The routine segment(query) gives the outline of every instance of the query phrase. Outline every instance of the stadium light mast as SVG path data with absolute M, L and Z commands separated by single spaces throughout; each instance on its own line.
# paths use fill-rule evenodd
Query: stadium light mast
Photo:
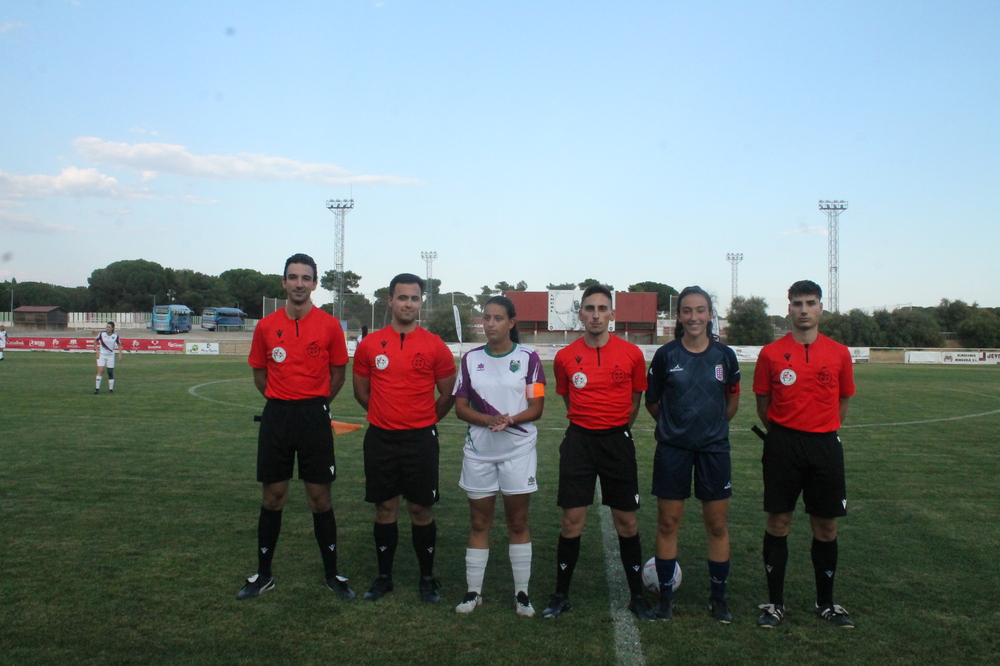
M 421 251 L 421 257 L 426 261 L 427 303 L 429 311 L 433 309 L 433 304 L 432 300 L 433 296 L 432 289 L 432 269 L 433 261 L 438 257 L 438 253 L 435 251 Z
M 827 310 L 833 312 L 839 312 L 839 215 L 848 208 L 848 202 L 843 200 L 819 200 L 819 210 L 828 216 L 828 271 Z
M 732 264 L 731 275 L 731 302 L 738 294 L 738 265 L 743 259 L 743 253 L 727 253 L 726 258 Z
M 336 216 L 335 231 L 335 268 L 337 279 L 336 291 L 337 297 L 338 318 L 343 322 L 343 315 L 345 288 L 344 261 L 345 217 L 354 207 L 354 202 L 352 198 L 346 199 L 327 200 L 326 207 Z

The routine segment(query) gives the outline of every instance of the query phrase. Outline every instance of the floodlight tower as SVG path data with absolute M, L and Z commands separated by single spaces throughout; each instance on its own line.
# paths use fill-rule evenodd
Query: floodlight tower
M 819 210 L 826 214 L 828 218 L 828 285 L 826 305 L 828 311 L 839 312 L 839 215 L 848 208 L 848 202 L 843 200 L 819 200 Z
M 438 253 L 435 251 L 421 251 L 421 257 L 425 260 L 427 267 L 426 274 L 427 300 L 428 310 L 433 310 L 432 293 L 432 265 L 434 260 L 438 257 Z
M 732 264 L 731 277 L 731 299 L 735 299 L 738 294 L 738 265 L 743 259 L 743 253 L 727 253 L 726 258 Z
M 345 297 L 344 254 L 345 220 L 346 214 L 354 208 L 354 202 L 353 198 L 346 200 L 337 199 L 326 201 L 326 207 L 336 216 L 335 231 L 335 268 L 337 279 L 336 291 L 338 318 L 343 322 L 343 305 Z

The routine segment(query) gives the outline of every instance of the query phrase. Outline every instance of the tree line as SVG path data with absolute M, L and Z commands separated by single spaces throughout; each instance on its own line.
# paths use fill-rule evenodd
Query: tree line
M 961 300 L 942 299 L 935 307 L 912 307 L 893 310 L 876 310 L 870 314 L 860 309 L 853 309 L 846 313 L 823 312 L 819 330 L 825 335 L 845 345 L 863 347 L 943 347 L 947 337 L 955 337 L 964 347 L 979 348 L 1000 348 L 1000 308 L 981 307 L 976 303 L 968 304 Z M 727 342 L 732 345 L 763 345 L 773 340 L 776 333 L 792 328 L 789 317 L 775 317 L 768 315 L 766 301 L 759 297 L 737 297 L 733 300 L 727 318 Z

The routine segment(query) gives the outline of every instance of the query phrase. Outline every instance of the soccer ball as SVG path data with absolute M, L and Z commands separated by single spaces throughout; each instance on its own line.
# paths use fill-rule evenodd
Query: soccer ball
M 643 582 L 648 589 L 659 594 L 659 581 L 655 564 L 655 557 L 648 560 L 643 569 Z M 672 588 L 675 592 L 682 582 L 682 572 L 679 563 L 675 563 L 674 575 L 671 581 Z

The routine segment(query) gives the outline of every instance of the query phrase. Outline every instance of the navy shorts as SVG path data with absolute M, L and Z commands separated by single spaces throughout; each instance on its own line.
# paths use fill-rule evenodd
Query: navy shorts
M 627 427 L 612 428 L 604 430 L 587 429 L 571 423 L 560 446 L 560 469 L 557 505 L 565 509 L 590 506 L 594 500 L 597 477 L 601 479 L 602 503 L 616 510 L 633 512 L 639 509 L 638 477 L 634 441 Z
M 305 400 L 289 401 L 268 399 L 262 414 L 258 436 L 257 479 L 260 483 L 270 484 L 292 479 L 295 458 L 298 457 L 299 478 L 307 483 L 328 484 L 335 480 L 336 472 L 333 435 L 326 397 Z
M 438 486 L 439 476 L 439 444 L 436 426 L 418 429 L 400 430 L 388 430 L 369 424 L 364 439 L 364 463 L 366 479 L 366 502 L 379 504 L 401 495 L 409 502 L 422 506 L 433 506 L 440 498 Z
M 686 500 L 691 496 L 692 476 L 692 467 L 694 472 L 695 497 L 702 501 L 712 501 L 726 499 L 732 496 L 731 473 L 732 469 L 730 453 L 726 452 L 702 452 L 689 450 L 658 443 L 654 456 L 654 464 L 652 493 L 659 498 L 670 500 Z
M 764 443 L 762 462 L 764 489 L 764 510 L 770 513 L 789 513 L 794 511 L 799 494 L 803 496 L 806 512 L 821 518 L 833 518 L 847 516 L 847 502 L 843 447 L 836 431 L 827 433 L 810 433 L 773 425 Z

